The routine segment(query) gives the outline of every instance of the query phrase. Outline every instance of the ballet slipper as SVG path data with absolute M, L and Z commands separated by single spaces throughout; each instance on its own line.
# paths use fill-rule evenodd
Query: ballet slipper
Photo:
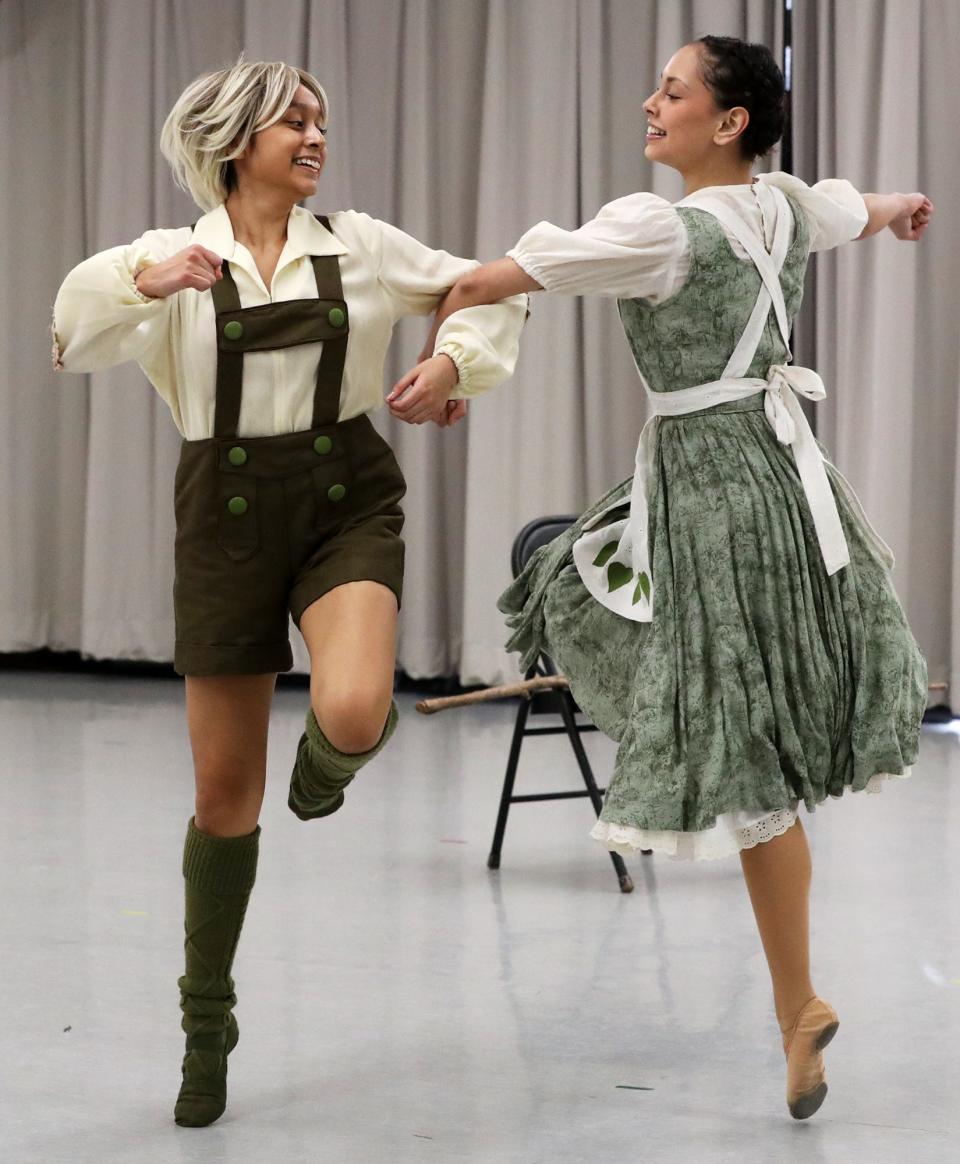
M 833 1038 L 839 1026 L 838 1016 L 829 1004 L 815 996 L 799 1012 L 788 1026 L 781 1025 L 783 1044 L 787 1062 L 787 1103 L 791 1116 L 798 1120 L 807 1119 L 819 1109 L 827 1093 L 822 1051 Z

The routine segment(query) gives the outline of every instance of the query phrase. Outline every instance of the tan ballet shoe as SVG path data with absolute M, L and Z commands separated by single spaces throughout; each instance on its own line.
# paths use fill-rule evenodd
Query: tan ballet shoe
M 787 1103 L 791 1116 L 798 1120 L 807 1119 L 819 1109 L 827 1093 L 822 1051 L 834 1037 L 839 1025 L 838 1016 L 830 1004 L 815 996 L 800 1011 L 787 1029 L 781 1028 L 787 1064 Z

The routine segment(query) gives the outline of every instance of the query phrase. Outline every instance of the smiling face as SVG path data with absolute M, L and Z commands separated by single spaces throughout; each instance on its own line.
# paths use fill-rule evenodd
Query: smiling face
M 700 46 L 691 44 L 683 47 L 668 62 L 661 76 L 659 86 L 642 106 L 648 118 L 645 156 L 652 161 L 660 162 L 687 174 L 709 165 L 718 150 L 730 149 L 735 153 L 740 153 L 736 141 L 747 124 L 747 112 L 740 107 L 730 110 L 720 109 L 700 73 Z
M 254 185 L 289 196 L 295 203 L 315 193 L 326 156 L 326 142 L 321 107 L 315 95 L 302 85 L 295 91 L 291 103 L 279 120 L 252 135 L 248 148 L 234 162 L 238 185 Z

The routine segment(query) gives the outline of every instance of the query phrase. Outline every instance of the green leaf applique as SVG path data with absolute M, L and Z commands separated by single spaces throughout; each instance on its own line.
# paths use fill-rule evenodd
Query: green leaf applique
M 635 605 L 642 597 L 649 602 L 650 598 L 650 583 L 648 575 L 644 572 L 640 572 L 632 601 Z
M 633 573 L 630 567 L 618 562 L 614 562 L 607 568 L 608 590 L 611 593 L 625 585 L 632 580 Z
M 603 567 L 617 550 L 619 543 L 615 541 L 611 541 L 602 547 L 592 564 L 596 567 Z

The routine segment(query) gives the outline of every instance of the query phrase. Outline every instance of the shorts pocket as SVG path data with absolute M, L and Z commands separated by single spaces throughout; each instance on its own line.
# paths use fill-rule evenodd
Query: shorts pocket
M 314 499 L 316 526 L 324 529 L 339 524 L 346 515 L 354 510 L 357 502 L 355 483 L 355 475 L 347 457 L 321 465 L 311 471 L 312 490 Z
M 226 555 L 234 561 L 244 561 L 255 555 L 260 547 L 260 524 L 258 508 L 257 479 L 251 475 L 218 473 L 217 500 L 218 513 L 217 528 L 217 543 Z
M 352 511 L 360 516 L 386 512 L 397 508 L 406 491 L 406 483 L 393 451 L 388 443 L 371 428 L 364 439 L 352 453 L 351 464 L 354 470 L 354 478 L 350 495 L 353 500 Z

